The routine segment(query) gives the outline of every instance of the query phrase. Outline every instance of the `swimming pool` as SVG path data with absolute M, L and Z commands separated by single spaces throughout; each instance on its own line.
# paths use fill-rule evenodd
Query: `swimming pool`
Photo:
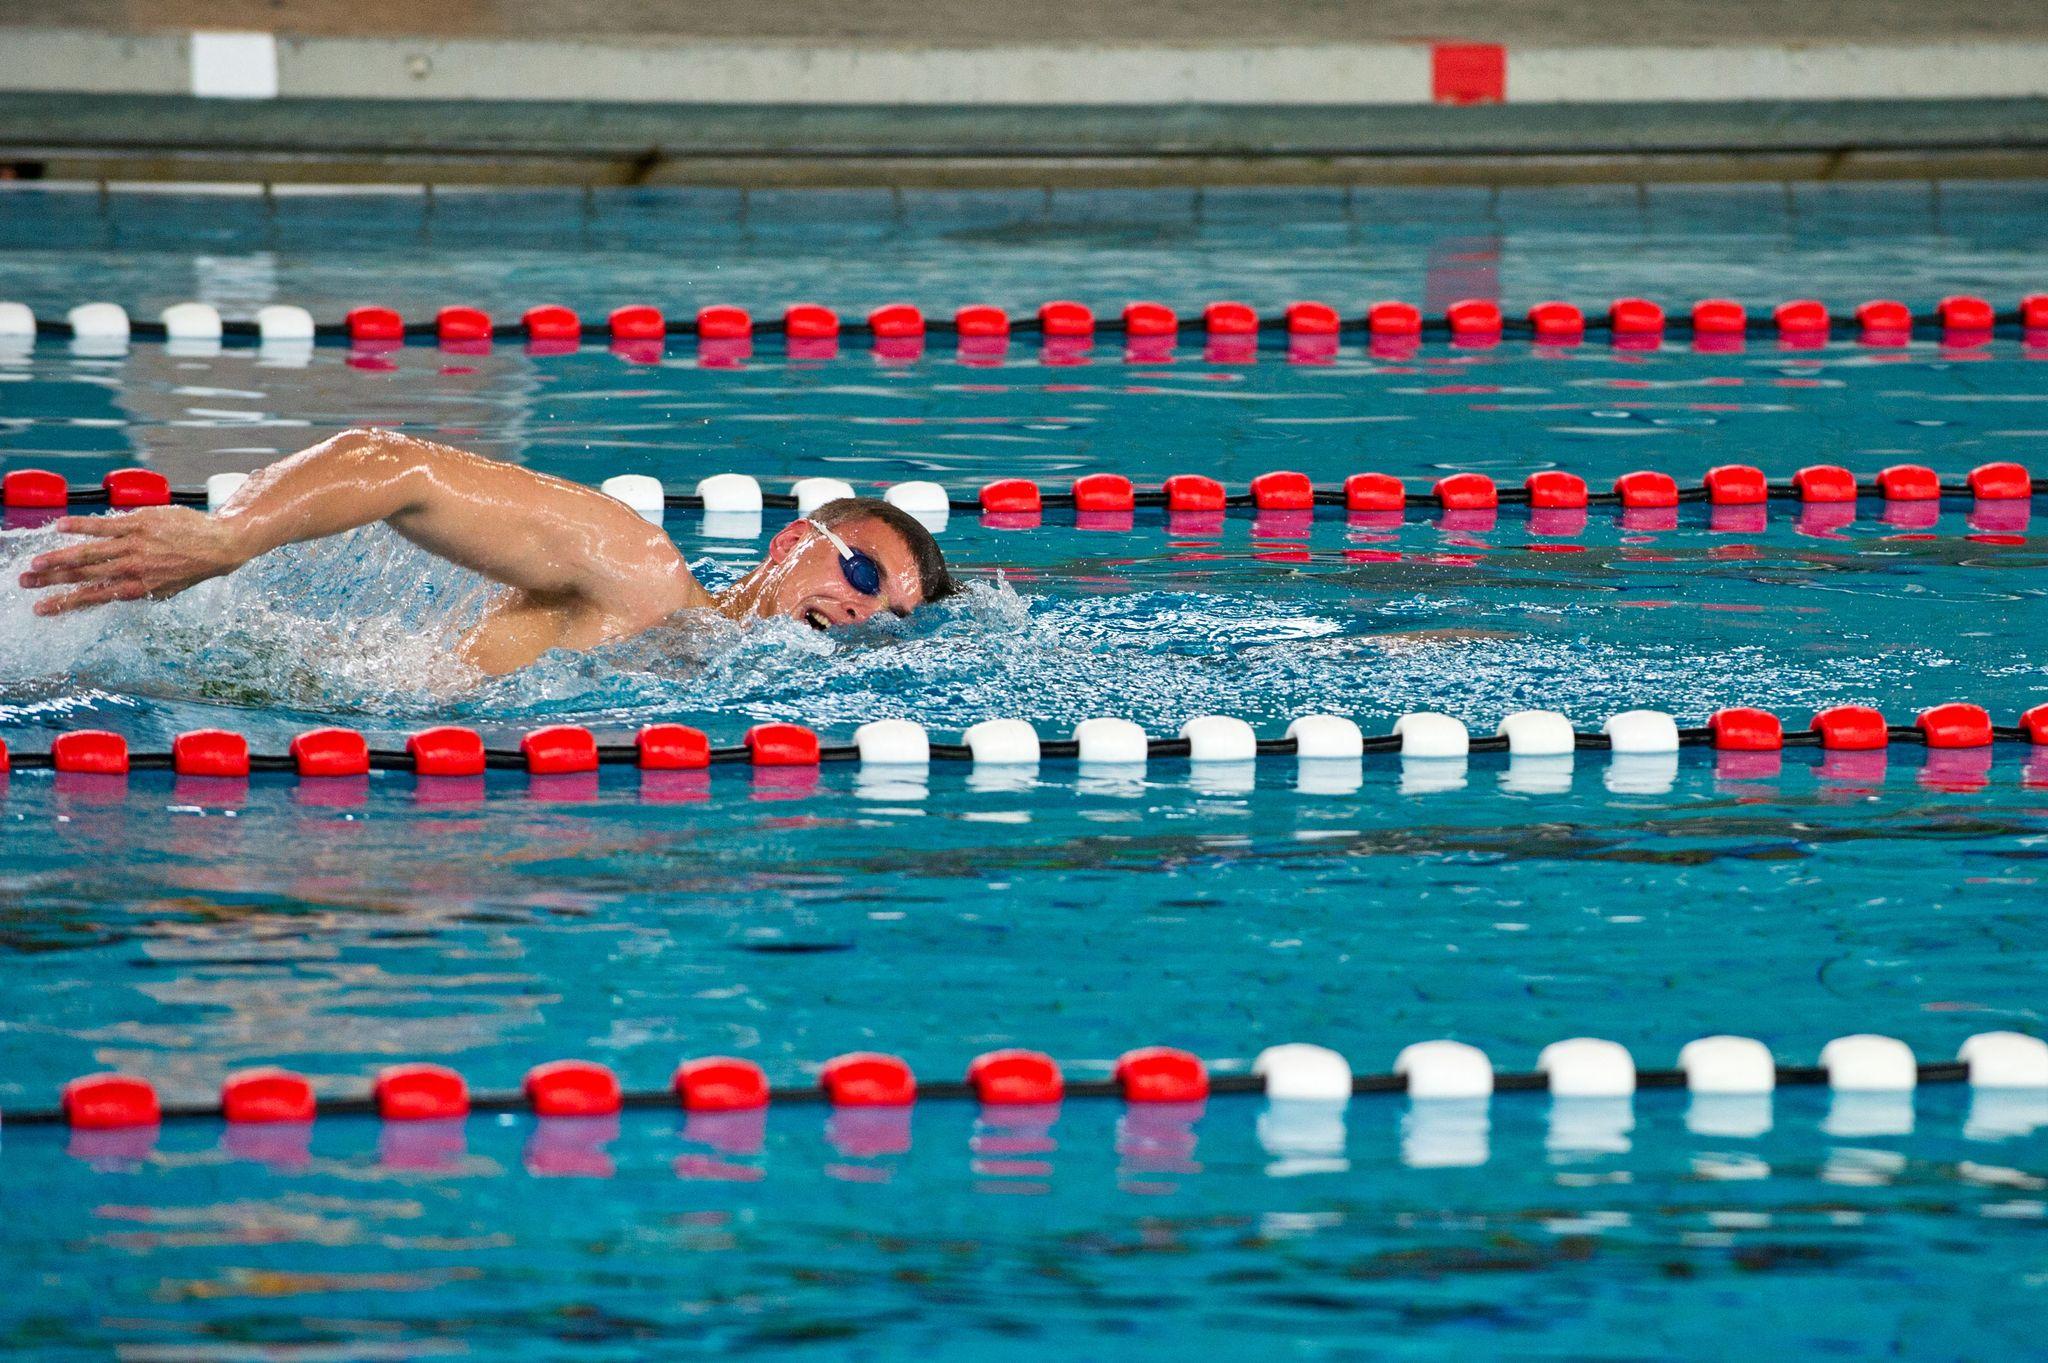
M 1272 1043 L 1315 1041 L 1380 1074 L 1409 1042 L 1455 1036 L 1517 1072 L 1562 1037 L 1607 1037 L 1658 1069 L 1701 1034 L 1753 1035 L 1796 1066 L 1845 1033 L 1885 1032 L 1939 1062 L 1976 1032 L 2036 1032 L 2043 762 L 2011 742 L 1968 751 L 1686 753 L 1646 773 L 1599 751 L 1557 768 L 1371 756 L 1333 781 L 1289 759 L 1144 768 L 719 769 L 665 788 L 626 768 L 552 784 L 507 770 L 454 790 L 391 772 L 333 785 L 261 773 L 240 787 L 139 770 L 113 785 L 14 771 L 1 806 L 9 950 L 0 959 L 0 1111 L 43 1107 L 72 1075 L 123 1068 L 195 1102 L 241 1065 L 282 1063 L 340 1095 L 394 1060 L 439 1060 L 500 1091 L 536 1062 L 581 1054 L 652 1090 L 685 1055 L 739 1054 L 794 1086 L 842 1051 L 893 1051 L 932 1081 L 1003 1045 L 1046 1050 L 1087 1081 L 1132 1045 L 1185 1046 L 1227 1077 Z M 470 584 L 380 535 L 289 554 L 170 606 L 35 622 L 11 585 L 0 597 L 0 734 L 18 754 L 88 726 L 158 751 L 193 727 L 235 728 L 268 753 L 316 723 L 352 726 L 383 747 L 430 723 L 470 724 L 501 748 L 540 724 L 579 724 L 614 742 L 653 720 L 693 723 L 724 744 L 758 721 L 798 721 L 841 743 L 864 721 L 905 716 L 947 743 L 983 719 L 1028 718 L 1048 740 L 1107 714 L 1169 736 L 1192 714 L 1236 715 L 1270 738 L 1302 713 L 1344 713 L 1377 734 L 1407 711 L 1445 710 L 1484 734 L 1511 709 L 1560 709 L 1583 730 L 1638 705 L 1696 724 L 1722 705 L 1763 706 L 1798 730 L 1823 706 L 1982 703 L 2002 726 L 2045 697 L 2040 538 L 2019 507 L 1949 498 L 1931 519 L 1866 497 L 1850 522 L 1783 502 L 1733 518 L 1689 502 L 1662 523 L 1591 507 L 1582 525 L 1438 514 L 1420 495 L 1442 473 L 1571 470 L 1598 490 L 1639 466 L 1694 484 L 1713 465 L 1969 468 L 2038 458 L 2043 363 L 2011 333 L 1980 347 L 1779 346 L 1761 326 L 1741 350 L 1495 347 L 1377 358 L 1351 339 L 1324 363 L 1211 363 L 1192 325 L 1172 355 L 1131 359 L 1105 334 L 1077 365 L 1018 335 L 997 365 L 933 338 L 918 361 L 792 360 L 768 337 L 738 366 L 578 352 L 313 349 L 289 364 L 244 343 L 191 354 L 149 340 L 100 356 L 49 339 L 0 366 L 0 459 L 90 484 L 141 457 L 182 488 L 373 419 L 589 481 L 640 472 L 684 490 L 711 472 L 942 483 L 962 498 L 993 477 L 1209 474 L 1232 486 L 1285 467 L 1329 489 L 1363 469 L 1407 478 L 1419 507 L 1396 522 L 1255 515 L 1005 528 L 956 511 L 941 540 L 974 585 L 964 600 L 904 624 L 826 640 L 795 629 L 630 644 L 476 687 L 447 671 L 437 633 L 470 606 Z M 135 1136 L 19 1127 L 0 1152 L 7 1260 L 23 1267 L 0 1337 L 47 1357 L 410 1357 L 493 1347 L 518 1357 L 803 1346 L 828 1355 L 1142 1355 L 1258 1339 L 1305 1358 L 1510 1347 L 1541 1356 L 1723 1356 L 1733 1344 L 1930 1357 L 2027 1348 L 2047 1152 L 2036 1101 L 1932 1083 L 1907 1100 L 1790 1087 L 1736 1122 L 1657 1089 L 1605 1110 L 1518 1092 L 1447 1114 L 1385 1094 L 1310 1116 L 1220 1092 L 1198 1117 L 1075 1096 L 1051 1124 L 925 1101 L 903 1129 L 813 1107 L 774 1107 L 757 1135 L 642 1111 L 590 1128 L 491 1114 L 423 1134 L 349 1115 L 267 1142 L 207 1121 Z M 2037 187 L 1402 195 L 355 197 L 4 196 L 0 291 L 47 316 L 105 297 L 142 316 L 196 294 L 235 317 L 280 300 L 333 322 L 352 304 L 575 307 L 830 304 L 1092 302 L 1331 301 L 1571 298 L 1737 296 L 1761 314 L 1786 297 L 2013 297 L 2037 287 Z M 713 579 L 751 563 L 760 543 L 670 512 L 676 539 Z M 10 565 L 48 534 L 12 532 Z

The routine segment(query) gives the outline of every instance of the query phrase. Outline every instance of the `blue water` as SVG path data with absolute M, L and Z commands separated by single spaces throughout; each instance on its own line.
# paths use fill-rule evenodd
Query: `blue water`
M 1683 760 L 1648 771 L 1585 752 L 1562 779 L 1478 755 L 1461 769 L 1370 758 L 1351 774 L 1208 770 L 868 773 L 838 765 L 794 784 L 722 768 L 701 783 L 489 781 L 426 791 L 402 774 L 305 788 L 278 776 L 224 788 L 143 772 L 112 786 L 16 771 L 0 797 L 0 1110 L 44 1105 L 71 1074 L 123 1067 L 195 1100 L 242 1064 L 287 1063 L 338 1094 L 394 1059 L 439 1059 L 498 1089 L 539 1060 L 582 1054 L 655 1088 L 683 1055 L 741 1053 L 794 1084 L 834 1052 L 880 1047 L 943 1079 L 987 1048 L 1027 1044 L 1093 1078 L 1129 1045 L 1185 1045 L 1227 1072 L 1276 1041 L 1317 1041 L 1378 1072 L 1410 1041 L 1453 1035 L 1517 1070 L 1562 1036 L 1607 1036 L 1661 1068 L 1695 1035 L 1741 1032 L 1804 1064 L 1834 1035 L 1877 1030 L 1940 1060 L 1976 1031 L 2038 1032 L 2048 762 L 2007 744 L 1990 755 Z M 1761 1136 L 1690 1127 L 1683 1095 L 1639 1095 L 1629 1129 L 1559 1120 L 1541 1096 L 1498 1096 L 1489 1138 L 1454 1168 L 1400 1099 L 1358 1099 L 1333 1129 L 1223 1097 L 1185 1129 L 1073 1099 L 1050 1132 L 977 1132 L 967 1106 L 921 1105 L 907 1153 L 812 1108 L 774 1113 L 758 1153 L 722 1151 L 666 1114 L 628 1114 L 613 1134 L 486 1117 L 412 1142 L 353 1118 L 256 1152 L 205 1123 L 127 1145 L 17 1127 L 0 1150 L 0 1254 L 14 1270 L 0 1341 L 38 1358 L 623 1357 L 749 1349 L 850 1357 L 1123 1357 L 1252 1344 L 1290 1356 L 1724 1357 L 1737 1347 L 1861 1357 L 2015 1357 L 2032 1348 L 2048 1160 L 2039 1118 L 1933 1087 L 1879 1121 L 1788 1090 Z M 1761 525 L 1688 507 L 1661 529 L 1595 507 L 1583 527 L 1412 516 L 1400 527 L 1240 516 L 1194 531 L 1141 511 L 1129 529 L 998 530 L 956 515 L 940 537 L 971 590 L 910 622 L 825 639 L 795 628 L 673 633 L 483 682 L 446 660 L 478 587 L 379 531 L 284 554 L 180 600 L 45 622 L 0 586 L 0 736 L 19 751 L 88 723 L 158 748 L 183 728 L 223 724 L 273 751 L 310 723 L 350 723 L 383 741 L 452 718 L 504 740 L 543 720 L 622 736 L 652 717 L 698 723 L 726 742 L 760 718 L 799 719 L 842 741 L 861 721 L 902 714 L 948 739 L 976 719 L 1027 717 L 1049 738 L 1104 713 L 1168 734 L 1193 713 L 1238 714 L 1275 737 L 1295 714 L 1335 710 L 1379 731 L 1407 709 L 1447 709 L 1483 733 L 1513 708 L 1556 707 L 1587 729 L 1620 708 L 1764 704 L 1799 726 L 1822 704 L 1980 701 L 2002 722 L 2048 697 L 2042 538 L 2031 516 L 1949 502 L 1924 526 L 1865 502 L 1844 526 L 1775 503 Z M 1380 360 L 1129 363 L 1107 342 L 1082 366 L 1048 365 L 1021 339 L 999 367 L 964 364 L 939 340 L 920 363 L 792 362 L 766 343 L 741 369 L 703 368 L 682 344 L 662 363 L 407 348 L 372 370 L 327 347 L 293 367 L 255 353 L 81 355 L 58 343 L 0 359 L 0 467 L 53 466 L 78 483 L 141 461 L 187 486 L 375 419 L 589 482 L 620 472 L 943 481 L 962 495 L 993 476 L 1310 474 L 1578 472 L 1599 487 L 1626 469 L 1926 462 L 1952 477 L 1992 458 L 2041 464 L 2048 366 L 2005 337 L 1981 352 L 1867 352 L 1843 338 L 1827 350 L 1538 355 L 1525 346 Z M 198 295 L 239 316 L 275 300 L 331 318 L 353 303 L 664 305 L 998 301 L 1329 300 L 1655 296 L 1906 298 L 2035 290 L 2044 191 L 2025 185 L 1353 195 L 411 197 L 0 196 L 0 291 L 52 316 L 92 296 L 150 311 Z M 759 550 L 673 515 L 675 538 L 711 581 L 742 572 Z M 7 575 L 51 533 L 0 533 Z

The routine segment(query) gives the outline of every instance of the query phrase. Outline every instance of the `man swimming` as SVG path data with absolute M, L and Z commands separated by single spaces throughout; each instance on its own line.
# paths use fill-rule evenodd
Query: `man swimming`
M 421 548 L 503 585 L 458 648 L 463 661 L 487 674 L 511 673 L 553 649 L 585 649 L 643 632 L 684 611 L 712 611 L 734 620 L 784 615 L 821 630 L 860 623 L 883 609 L 900 617 L 954 590 L 941 552 L 925 527 L 894 506 L 872 499 L 835 500 L 784 527 L 770 540 L 763 564 L 715 595 L 698 583 L 667 534 L 615 499 L 588 487 L 389 430 L 348 430 L 255 473 L 230 501 L 211 514 L 180 507 L 149 508 L 118 515 L 63 518 L 53 528 L 86 540 L 36 556 L 19 578 L 23 588 L 66 588 L 38 598 L 33 610 L 47 617 L 115 601 L 167 598 L 286 544 L 323 538 L 381 521 Z

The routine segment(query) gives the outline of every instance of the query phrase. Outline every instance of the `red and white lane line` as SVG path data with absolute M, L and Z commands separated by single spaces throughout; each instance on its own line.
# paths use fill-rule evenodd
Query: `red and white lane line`
M 12 752 L 0 741 L 0 782 L 10 769 L 54 772 L 62 779 L 126 779 L 131 773 L 161 771 L 208 782 L 244 782 L 254 774 L 279 773 L 317 785 L 354 778 L 357 799 L 371 771 L 411 772 L 435 799 L 483 799 L 486 771 L 520 771 L 536 782 L 588 777 L 588 795 L 601 767 L 633 768 L 654 780 L 728 765 L 813 776 L 822 764 L 846 762 L 887 774 L 921 771 L 934 762 L 968 763 L 977 769 L 1032 769 L 1045 760 L 1135 773 L 1153 761 L 1185 761 L 1198 768 L 1242 770 L 1260 759 L 1293 759 L 1327 782 L 1329 762 L 1356 764 L 1368 754 L 1455 761 L 1460 766 L 1472 754 L 1506 754 L 1511 763 L 1530 758 L 1569 787 L 1571 759 L 1581 751 L 1605 752 L 1619 769 L 1648 760 L 1671 779 L 1681 748 L 1713 749 L 1734 775 L 1757 777 L 1787 748 L 1818 748 L 1827 759 L 1874 758 L 1881 778 L 1883 751 L 1896 744 L 1927 749 L 1929 784 L 1942 789 L 1981 789 L 1997 743 L 2025 744 L 2036 756 L 2048 752 L 2048 702 L 2001 727 L 1982 706 L 1957 702 L 1925 708 L 1908 724 L 1894 725 L 1876 708 L 1848 704 L 1823 709 L 1804 728 L 1789 731 L 1779 715 L 1756 707 L 1725 707 L 1700 726 L 1682 728 L 1668 712 L 1641 708 L 1610 715 L 1597 731 L 1578 731 L 1562 712 L 1531 710 L 1506 716 L 1491 735 L 1474 736 L 1462 719 L 1435 711 L 1404 714 L 1385 735 L 1366 735 L 1356 721 L 1331 713 L 1300 716 L 1277 738 L 1262 739 L 1243 719 L 1212 714 L 1188 719 L 1172 737 L 1154 737 L 1132 721 L 1105 716 L 1081 721 L 1065 738 L 1046 738 L 1026 719 L 990 719 L 968 726 L 954 743 L 935 742 L 925 725 L 899 718 L 860 725 L 849 743 L 827 744 L 808 726 L 777 722 L 754 725 L 737 745 L 715 746 L 701 729 L 674 723 L 647 724 L 630 743 L 603 743 L 586 727 L 558 724 L 526 733 L 517 750 L 492 750 L 475 729 L 447 725 L 412 734 L 402 749 L 372 749 L 361 731 L 329 727 L 298 733 L 285 754 L 255 754 L 243 735 L 213 728 L 179 734 L 167 752 L 134 752 L 122 735 L 101 729 L 61 732 L 42 752 Z M 1354 769 L 1347 785 L 1310 784 L 1317 790 L 1355 790 L 1363 776 Z M 689 782 L 676 798 L 701 797 L 709 787 Z M 2028 783 L 2048 782 L 2048 771 L 2029 767 Z
M 1406 1094 L 1420 1117 L 1444 1102 L 1466 1112 L 1499 1092 L 1547 1092 L 1555 1102 L 1553 1117 L 1579 1127 L 1604 1112 L 1626 1124 L 1628 1102 L 1640 1088 L 1684 1089 L 1719 1134 L 1759 1134 L 1770 1127 L 1769 1098 L 1779 1086 L 1826 1086 L 1855 1107 L 1850 1120 L 1912 1123 L 1911 1096 L 1921 1083 L 1967 1083 L 1982 1102 L 2007 1104 L 2007 1125 L 2048 1126 L 2048 1043 L 2030 1035 L 2002 1030 L 1970 1036 L 1952 1061 L 1923 1062 L 1899 1039 L 1870 1033 L 1836 1037 L 1808 1064 L 1784 1064 L 1758 1039 L 1731 1035 L 1703 1036 L 1682 1046 L 1672 1068 L 1641 1070 L 1628 1048 L 1600 1037 L 1572 1037 L 1544 1046 L 1530 1072 L 1499 1072 L 1483 1049 L 1451 1039 L 1428 1040 L 1405 1046 L 1385 1073 L 1356 1073 L 1343 1053 L 1314 1044 L 1288 1043 L 1265 1048 L 1246 1070 L 1217 1073 L 1195 1054 L 1166 1045 L 1126 1050 L 1106 1079 L 1070 1080 L 1051 1055 L 1008 1048 L 975 1057 L 960 1080 L 921 1081 L 902 1057 L 874 1051 L 838 1055 L 820 1066 L 811 1084 L 773 1085 L 759 1066 L 743 1057 L 711 1056 L 684 1060 L 662 1088 L 631 1089 L 606 1065 L 574 1058 L 535 1065 L 515 1092 L 473 1092 L 462 1072 L 436 1063 L 400 1063 L 379 1070 L 368 1091 L 320 1095 L 306 1077 L 281 1067 L 261 1066 L 231 1073 L 211 1100 L 165 1102 L 148 1078 L 119 1071 L 82 1076 L 64 1085 L 56 1107 L 8 1111 L 4 1121 L 15 1126 L 65 1126 L 76 1132 L 132 1132 L 149 1142 L 166 1122 L 221 1121 L 231 1127 L 308 1129 L 316 1119 L 371 1115 L 389 1126 L 459 1122 L 475 1114 L 526 1113 L 540 1119 L 609 1117 L 627 1110 L 671 1110 L 699 1117 L 760 1112 L 772 1105 L 823 1104 L 838 1112 L 870 1112 L 895 1121 L 860 1153 L 898 1153 L 907 1148 L 909 1114 L 919 1102 L 975 1102 L 993 1125 L 1028 1119 L 1048 1126 L 1066 1099 L 1120 1099 L 1135 1113 L 1152 1110 L 1191 1126 L 1211 1095 L 1263 1095 L 1272 1111 L 1320 1111 L 1339 1116 L 1355 1097 Z M 759 1122 L 752 1123 L 750 1153 L 759 1152 Z
M 89 349 L 117 350 L 133 340 L 162 340 L 193 351 L 249 340 L 285 352 L 320 341 L 344 342 L 368 356 L 409 343 L 430 343 L 454 354 L 481 354 L 499 342 L 523 343 L 536 356 L 572 353 L 601 338 L 627 359 L 660 359 L 670 339 L 693 339 L 706 366 L 733 365 L 749 357 L 758 338 L 779 339 L 792 358 L 825 359 L 840 355 L 842 340 L 858 340 L 884 360 L 921 358 L 933 337 L 950 339 L 967 362 L 1000 363 L 1014 338 L 1036 339 L 1045 363 L 1078 363 L 1100 336 L 1122 338 L 1129 360 L 1165 359 L 1184 340 L 1201 342 L 1207 359 L 1225 363 L 1252 360 L 1263 340 L 1285 345 L 1290 359 L 1312 362 L 1332 357 L 1348 339 L 1378 359 L 1407 359 L 1427 341 L 1478 351 L 1515 339 L 1566 349 L 1602 335 L 1619 350 L 1653 350 L 1677 334 L 1702 351 L 1735 351 L 1751 340 L 1769 340 L 1788 352 L 1820 349 L 1844 329 L 1867 347 L 1897 348 L 1921 336 L 1962 352 L 1981 349 L 2002 333 L 2016 334 L 2029 353 L 2048 350 L 2048 293 L 2030 293 L 2003 310 L 1982 296 L 1955 294 L 1917 312 L 1898 300 L 1871 299 L 1840 315 L 1820 299 L 1786 300 L 1759 317 L 1733 298 L 1701 298 L 1675 317 L 1653 299 L 1623 296 L 1593 309 L 1562 300 L 1541 301 L 1512 316 L 1494 298 L 1459 299 L 1435 317 L 1406 301 L 1382 300 L 1348 313 L 1325 301 L 1300 300 L 1264 313 L 1243 302 L 1215 301 L 1188 315 L 1159 302 L 1132 302 L 1106 315 L 1072 299 L 1053 300 L 1020 317 L 992 304 L 972 304 L 936 316 L 909 302 L 888 303 L 849 318 L 819 303 L 794 303 L 777 316 L 756 317 L 744 307 L 713 303 L 676 316 L 649 302 L 616 307 L 601 323 L 560 304 L 535 305 L 508 323 L 475 306 L 445 305 L 428 321 L 408 320 L 388 305 L 358 305 L 337 321 L 317 322 L 304 307 L 272 304 L 250 318 L 225 319 L 210 303 L 183 302 L 162 310 L 155 320 L 137 319 L 116 302 L 87 302 L 57 318 L 39 318 L 25 303 L 0 301 L 0 350 L 55 338 Z
M 1836 465 L 1808 465 L 1777 481 L 1755 466 L 1730 464 L 1711 468 L 1692 486 L 1658 470 L 1633 470 L 1599 491 L 1568 470 L 1542 470 L 1504 488 L 1486 473 L 1466 472 L 1438 476 L 1425 491 L 1385 472 L 1352 473 L 1341 485 L 1317 487 L 1305 474 L 1281 469 L 1256 475 L 1241 492 L 1202 474 L 1174 474 L 1152 489 L 1113 472 L 1082 475 L 1061 490 L 1022 478 L 1000 478 L 961 498 L 936 481 L 912 480 L 880 488 L 882 497 L 939 533 L 955 511 L 978 513 L 989 528 L 1012 530 L 1042 527 L 1046 510 L 1072 510 L 1077 527 L 1093 530 L 1131 530 L 1139 508 L 1164 510 L 1170 532 L 1216 530 L 1230 511 L 1250 511 L 1269 518 L 1263 528 L 1276 534 L 1308 530 L 1317 510 L 1342 510 L 1350 524 L 1376 528 L 1399 524 L 1406 515 L 1441 512 L 1447 529 L 1482 532 L 1493 529 L 1500 507 L 1526 507 L 1532 532 L 1571 536 L 1587 530 L 1589 507 L 1614 507 L 1625 530 L 1675 530 L 1681 504 L 1705 505 L 1714 530 L 1762 532 L 1769 502 L 1796 504 L 1803 531 L 1833 533 L 1854 524 L 1861 499 L 1880 501 L 1884 523 L 1905 532 L 1934 529 L 1945 498 L 1970 501 L 1973 531 L 2021 532 L 2030 524 L 2032 499 L 2048 487 L 2019 462 L 2000 461 L 1978 465 L 1962 478 L 1945 482 L 1931 467 L 1900 463 L 1865 476 Z M 705 533 L 722 538 L 755 538 L 762 532 L 765 510 L 793 510 L 800 516 L 859 491 L 843 479 L 812 477 L 795 480 L 786 492 L 770 492 L 752 475 L 719 472 L 676 490 L 647 475 L 624 474 L 605 479 L 600 489 L 658 524 L 669 510 L 703 512 Z M 201 489 L 173 489 L 162 474 L 138 467 L 111 471 L 97 487 L 75 486 L 51 469 L 19 468 L 0 473 L 0 516 L 8 529 L 42 525 L 70 510 L 127 509 L 161 505 L 220 507 L 242 487 L 246 473 L 217 474 Z

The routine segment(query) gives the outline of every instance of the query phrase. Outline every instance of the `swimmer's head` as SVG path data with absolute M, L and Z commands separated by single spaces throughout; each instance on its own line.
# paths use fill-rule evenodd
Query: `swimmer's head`
M 938 545 L 923 525 L 899 508 L 877 499 L 851 498 L 829 502 L 779 531 L 769 543 L 766 561 L 743 581 L 736 593 L 752 616 L 787 616 L 821 630 L 859 623 L 882 611 L 904 617 L 922 605 L 948 596 L 955 588 Z

